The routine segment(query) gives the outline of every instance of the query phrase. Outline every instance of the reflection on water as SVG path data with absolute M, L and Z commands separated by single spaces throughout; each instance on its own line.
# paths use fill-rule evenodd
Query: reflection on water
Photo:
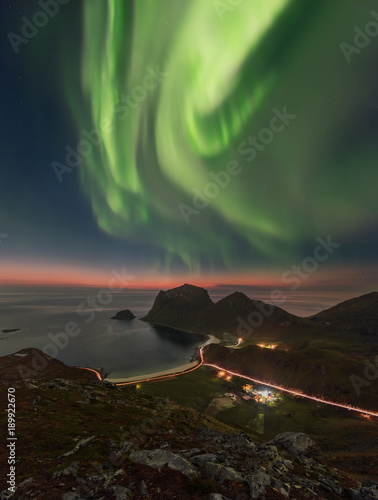
M 205 336 L 150 325 L 137 319 L 126 321 L 110 320 L 116 311 L 127 308 L 131 309 L 137 317 L 142 317 L 150 310 L 157 291 L 121 291 L 112 294 L 110 302 L 104 307 L 96 300 L 98 289 L 92 288 L 67 288 L 49 287 L 40 289 L 14 289 L 0 292 L 0 331 L 5 329 L 20 328 L 18 332 L 0 332 L 0 355 L 6 355 L 26 347 L 35 347 L 43 350 L 49 344 L 48 352 L 69 365 L 101 367 L 112 376 L 129 377 L 169 369 L 191 361 L 197 346 L 205 341 Z M 69 336 L 70 328 L 73 321 L 75 336 Z
M 193 342 L 193 334 L 172 328 L 168 327 L 163 327 L 156 325 L 150 325 L 155 331 L 158 336 L 163 339 L 174 344 L 178 344 L 185 346 L 192 346 Z M 195 338 L 196 338 L 199 344 L 205 342 L 208 337 L 205 335 L 199 334 L 195 334 Z

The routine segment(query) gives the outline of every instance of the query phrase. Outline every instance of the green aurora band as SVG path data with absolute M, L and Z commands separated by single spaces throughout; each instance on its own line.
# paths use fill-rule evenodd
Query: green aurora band
M 374 50 L 369 46 L 348 65 L 339 47 L 340 41 L 352 41 L 354 25 L 364 26 L 370 18 L 368 6 L 363 10 L 349 1 L 247 0 L 221 13 L 219 5 L 231 5 L 225 0 L 217 5 L 211 0 L 149 0 L 129 1 L 84 1 L 84 28 L 81 69 L 81 92 L 70 101 L 79 130 L 102 130 L 100 143 L 80 166 L 81 185 L 90 202 L 100 229 L 115 236 L 144 243 L 156 257 L 150 266 L 163 270 L 189 270 L 194 273 L 253 268 L 256 264 L 273 259 L 283 265 L 301 256 L 301 242 L 314 243 L 316 237 L 331 234 L 340 239 L 368 225 L 370 213 L 378 207 L 377 198 L 372 187 L 378 180 L 377 169 L 373 168 L 377 147 L 371 131 L 365 135 L 358 133 L 359 107 L 367 106 L 374 86 L 367 72 Z M 211 199 L 207 207 L 196 211 L 185 221 L 179 207 L 192 205 L 196 189 L 201 192 L 212 179 L 209 173 L 224 171 L 231 160 L 239 162 L 241 171 Z M 250 160 L 239 145 L 269 126 L 275 110 L 284 111 L 297 116 Z M 356 78 L 365 79 L 363 88 L 356 86 Z M 163 72 L 155 81 L 147 74 Z M 113 130 L 104 131 L 105 124 Z

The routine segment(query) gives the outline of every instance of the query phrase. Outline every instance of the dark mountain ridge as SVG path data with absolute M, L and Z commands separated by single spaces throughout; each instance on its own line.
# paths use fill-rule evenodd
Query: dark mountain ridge
M 150 311 L 142 320 L 158 325 L 171 327 L 181 330 L 207 334 L 228 334 L 239 337 L 248 338 L 268 337 L 272 340 L 278 340 L 291 335 L 290 341 L 295 336 L 300 340 L 307 336 L 314 337 L 328 337 L 331 329 L 336 334 L 341 331 L 345 334 L 369 336 L 373 340 L 378 334 L 378 292 L 373 292 L 343 302 L 307 318 L 296 316 L 275 305 L 271 305 L 259 300 L 251 299 L 241 292 L 235 292 L 214 303 L 205 289 L 194 285 L 186 284 L 179 287 L 159 292 Z
M 365 335 L 378 335 L 378 292 L 372 292 L 358 297 L 346 300 L 330 308 L 320 312 L 309 318 L 314 321 L 323 321 L 335 327 L 340 330 L 352 330 Z
M 258 300 L 252 300 L 240 292 L 235 292 L 215 303 L 210 298 L 206 290 L 197 286 L 185 284 L 179 287 L 165 291 L 161 290 L 157 296 L 150 311 L 142 320 L 158 325 L 174 327 L 178 329 L 200 333 L 227 333 L 239 336 L 244 336 L 253 334 L 255 330 L 263 331 L 268 329 L 271 331 L 278 327 L 286 327 L 297 323 L 300 319 L 278 307 L 270 305 Z

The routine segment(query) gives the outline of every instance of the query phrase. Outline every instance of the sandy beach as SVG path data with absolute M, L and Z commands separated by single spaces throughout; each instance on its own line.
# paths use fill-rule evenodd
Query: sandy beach
M 124 378 L 113 378 L 111 377 L 103 379 L 109 382 L 117 384 L 122 383 L 128 383 L 142 381 L 147 381 L 155 378 L 167 376 L 179 375 L 185 372 L 190 371 L 202 364 L 200 361 L 197 360 L 192 362 L 169 369 L 157 372 L 140 375 L 132 377 Z M 220 340 L 212 335 L 209 335 L 209 338 L 202 344 L 197 347 L 203 347 L 210 344 L 220 343 Z

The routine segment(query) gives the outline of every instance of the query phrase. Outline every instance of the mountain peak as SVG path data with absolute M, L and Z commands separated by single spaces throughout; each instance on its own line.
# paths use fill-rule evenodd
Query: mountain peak
M 167 289 L 166 293 L 200 293 L 207 292 L 204 288 L 196 286 L 191 284 L 186 283 L 182 285 L 168 290 Z
M 191 321 L 195 318 L 203 311 L 213 304 L 213 302 L 204 288 L 186 283 L 185 284 L 175 288 L 170 289 L 166 291 L 160 290 L 154 302 L 152 308 L 144 319 L 149 322 L 169 326 L 183 327 L 185 321 Z
M 250 307 L 251 303 L 251 299 L 241 292 L 236 291 L 225 297 L 218 302 L 218 307 L 225 307 L 232 310 L 243 308 Z

